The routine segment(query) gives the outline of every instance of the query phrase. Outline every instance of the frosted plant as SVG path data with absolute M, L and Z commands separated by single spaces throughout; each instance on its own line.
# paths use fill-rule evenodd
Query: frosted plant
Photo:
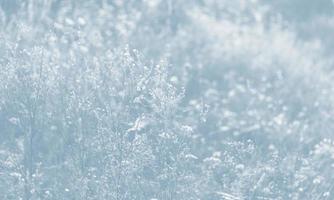
M 181 1 L 171 0 L 99 0 L 95 1 L 55 0 L 2 0 L 0 4 L 0 198 L 29 200 L 48 199 L 150 199 L 154 200 L 180 199 L 333 199 L 334 192 L 333 179 L 333 87 L 332 30 L 333 19 L 331 2 L 292 1 L 234 0 Z

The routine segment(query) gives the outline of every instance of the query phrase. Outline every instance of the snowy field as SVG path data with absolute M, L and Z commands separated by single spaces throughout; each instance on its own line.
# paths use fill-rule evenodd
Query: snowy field
M 0 200 L 294 200 L 334 200 L 334 4 L 331 0 L 0 0 Z

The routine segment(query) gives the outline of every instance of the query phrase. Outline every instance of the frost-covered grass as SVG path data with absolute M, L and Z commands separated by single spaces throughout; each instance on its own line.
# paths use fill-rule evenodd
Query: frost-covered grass
M 42 200 L 47 199 L 142 200 L 289 199 L 334 199 L 334 97 L 332 46 L 333 22 L 333 6 L 330 1 L 320 0 L 316 5 L 313 1 L 291 0 L 274 1 L 254 0 L 189 0 L 90 0 L 86 1 L 66 0 L 0 0 L 0 199 Z

